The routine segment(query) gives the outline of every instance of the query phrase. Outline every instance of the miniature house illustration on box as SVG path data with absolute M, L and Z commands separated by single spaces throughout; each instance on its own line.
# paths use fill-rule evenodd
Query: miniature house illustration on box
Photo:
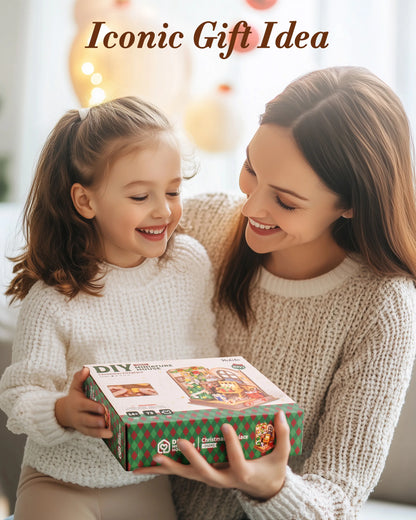
M 281 396 L 277 396 L 268 395 L 247 376 L 241 370 L 237 370 L 230 368 L 213 368 L 209 369 L 202 366 L 193 366 L 184 368 L 175 368 L 167 372 L 189 397 L 191 404 L 198 404 L 206 406 L 213 406 L 217 408 L 240 410 L 244 409 L 278 399 Z

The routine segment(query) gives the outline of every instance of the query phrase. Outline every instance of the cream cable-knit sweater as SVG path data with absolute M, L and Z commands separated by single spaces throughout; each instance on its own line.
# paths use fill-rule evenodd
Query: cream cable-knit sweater
M 247 331 L 233 312 L 225 308 L 216 308 L 219 348 L 225 356 L 242 355 L 294 399 L 305 411 L 302 455 L 291 457 L 284 487 L 275 497 L 263 502 L 256 501 L 239 492 L 209 488 L 201 484 L 174 477 L 171 482 L 180 520 L 230 520 L 244 518 L 244 513 L 254 520 L 352 519 L 379 479 L 404 399 L 414 360 L 416 344 L 416 291 L 412 282 L 401 278 L 378 277 L 357 260 L 347 258 L 331 272 L 311 280 L 295 281 L 280 279 L 263 269 L 250 295 L 257 322 L 251 322 Z M 239 213 L 238 199 L 220 195 L 208 195 L 189 200 L 185 206 L 185 226 L 205 246 L 216 270 L 223 256 L 228 232 Z
M 0 406 L 8 416 L 8 426 L 11 431 L 28 435 L 23 463 L 55 478 L 89 487 L 115 487 L 152 478 L 138 476 L 124 470 L 102 441 L 62 427 L 56 421 L 54 407 L 56 400 L 67 393 L 73 374 L 85 364 L 121 362 L 126 361 L 205 357 L 216 356 L 214 318 L 211 308 L 212 288 L 211 266 L 204 248 L 189 236 L 177 235 L 168 259 L 158 263 L 158 259 L 148 259 L 136 268 L 123 268 L 108 266 L 104 279 L 105 286 L 102 298 L 81 293 L 69 302 L 64 296 L 42 282 L 37 282 L 22 302 L 13 349 L 13 363 L 5 372 L 0 383 Z

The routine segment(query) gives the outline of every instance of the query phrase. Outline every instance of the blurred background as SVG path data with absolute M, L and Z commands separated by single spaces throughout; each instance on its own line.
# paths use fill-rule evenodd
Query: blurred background
M 22 240 L 16 234 L 20 227 L 19 216 L 30 185 L 39 153 L 48 134 L 65 111 L 129 94 L 144 97 L 163 108 L 175 124 L 187 151 L 191 151 L 200 167 L 198 175 L 184 185 L 184 195 L 213 190 L 238 191 L 238 174 L 245 157 L 245 149 L 256 128 L 265 103 L 277 95 L 291 80 L 311 70 L 334 65 L 357 65 L 367 67 L 390 85 L 400 97 L 408 114 L 414 133 L 416 126 L 416 0 L 51 0 L 0 0 L 0 376 L 10 361 L 17 309 L 9 307 L 3 293 L 11 277 L 11 264 L 4 256 L 15 253 Z M 373 501 L 373 509 L 366 509 L 363 519 L 416 518 L 416 452 L 414 445 L 416 430 L 416 384 L 413 380 L 382 479 L 373 496 L 395 502 L 395 506 Z M 93 29 L 92 21 L 104 21 L 106 30 L 119 32 L 167 32 L 167 37 L 177 30 L 185 34 L 180 49 L 105 48 L 99 43 L 97 49 L 85 49 Z M 24 439 L 7 431 L 5 415 L 0 412 L 0 519 L 13 509 Z M 328 31 L 328 48 L 276 48 L 274 41 L 278 34 L 289 29 L 291 21 L 296 23 L 295 34 L 305 30 L 311 35 L 318 31 Z M 246 53 L 237 47 L 228 59 L 219 58 L 218 38 L 220 32 L 229 30 L 242 19 L 253 28 Z M 207 25 L 204 36 L 217 36 L 212 48 L 198 49 L 192 39 L 196 28 L 205 21 L 216 22 L 216 28 Z M 256 48 L 265 31 L 265 22 L 275 22 L 269 48 Z M 397 508 L 397 503 L 414 505 Z
M 416 39 L 413 28 L 416 21 L 416 3 L 412 0 L 117 0 L 0 0 L 0 200 L 24 201 L 38 155 L 48 133 L 67 109 L 81 106 L 80 92 L 94 102 L 130 93 L 148 98 L 166 110 L 192 145 L 200 165 L 200 174 L 185 187 L 191 192 L 210 190 L 236 190 L 238 173 L 248 141 L 255 130 L 265 103 L 281 91 L 288 82 L 307 71 L 332 65 L 361 65 L 367 67 L 382 78 L 399 94 L 413 123 L 416 119 L 415 82 Z M 250 49 L 246 52 L 235 52 L 227 59 L 221 59 L 215 41 L 212 49 L 199 49 L 192 43 L 196 26 L 205 21 L 217 22 L 216 30 L 206 29 L 205 35 L 217 35 L 225 22 L 231 28 L 238 20 L 245 20 L 263 37 L 266 21 L 276 21 L 268 49 Z M 182 48 L 175 50 L 161 49 L 113 48 L 84 49 L 92 32 L 92 20 L 105 21 L 107 30 L 139 32 L 181 31 L 184 35 Z M 289 29 L 289 21 L 296 21 L 296 32 L 329 31 L 327 48 L 276 48 L 273 42 L 278 33 Z M 85 62 L 93 67 L 80 72 Z M 95 96 L 85 93 L 95 87 Z

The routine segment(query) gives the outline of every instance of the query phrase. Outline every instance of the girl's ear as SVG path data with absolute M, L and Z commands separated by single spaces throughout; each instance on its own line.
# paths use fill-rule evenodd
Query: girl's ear
M 353 218 L 353 209 L 351 208 L 347 210 L 341 215 L 344 218 L 349 219 Z
M 89 191 L 83 186 L 79 183 L 74 183 L 71 188 L 71 197 L 75 208 L 80 215 L 87 219 L 92 219 L 95 215 L 95 211 L 92 206 Z

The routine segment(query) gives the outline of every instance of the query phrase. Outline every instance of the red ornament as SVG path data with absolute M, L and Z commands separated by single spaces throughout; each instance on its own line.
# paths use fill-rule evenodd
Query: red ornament
M 232 91 L 232 87 L 230 85 L 226 84 L 219 84 L 217 90 L 220 92 L 224 93 L 228 93 Z
M 233 49 L 237 52 L 242 53 L 248 52 L 256 48 L 259 43 L 260 39 L 259 32 L 251 25 L 244 30 L 244 28 L 240 28 L 240 32 L 237 33 Z M 232 34 L 233 28 L 228 36 L 229 42 L 232 38 Z
M 268 9 L 277 3 L 277 0 L 246 0 L 246 1 L 251 7 L 255 9 L 262 10 Z

